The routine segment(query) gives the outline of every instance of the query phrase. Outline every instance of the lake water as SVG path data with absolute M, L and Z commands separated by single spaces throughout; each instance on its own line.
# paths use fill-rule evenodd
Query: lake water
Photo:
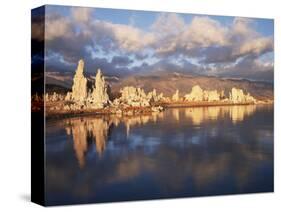
M 46 201 L 48 205 L 134 200 L 215 195 L 261 192 L 273 192 L 273 107 L 269 105 L 263 106 L 250 105 L 252 106 L 229 106 L 168 109 L 158 114 L 128 117 L 116 116 L 90 116 L 46 121 Z

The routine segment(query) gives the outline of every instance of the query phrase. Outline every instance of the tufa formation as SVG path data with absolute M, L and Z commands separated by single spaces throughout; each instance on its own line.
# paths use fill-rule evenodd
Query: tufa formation
M 156 88 L 146 94 L 144 89 L 131 86 L 127 86 L 120 89 L 120 97 L 110 101 L 108 91 L 108 86 L 100 69 L 97 70 L 95 82 L 91 90 L 87 88 L 88 81 L 84 74 L 84 60 L 79 60 L 78 65 L 73 80 L 72 90 L 65 95 L 56 93 L 50 94 L 46 93 L 44 97 L 46 101 L 51 103 L 49 109 L 55 111 L 65 110 L 72 111 L 79 111 L 95 109 L 105 109 L 110 113 L 122 113 L 128 109 L 126 108 L 145 108 L 153 112 L 158 112 L 163 109 L 160 105 L 163 103 L 170 104 L 183 102 L 225 102 L 228 104 L 255 104 L 259 102 L 252 96 L 248 92 L 246 95 L 242 89 L 232 88 L 227 98 L 224 91 L 210 90 L 204 90 L 198 85 L 193 86 L 190 93 L 187 94 L 181 99 L 178 88 L 171 97 L 164 97 L 163 93 L 157 94 Z M 38 95 L 35 99 L 39 99 Z

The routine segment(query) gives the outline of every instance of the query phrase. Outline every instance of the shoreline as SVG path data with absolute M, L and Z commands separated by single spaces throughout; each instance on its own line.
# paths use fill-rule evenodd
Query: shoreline
M 68 111 L 51 111 L 46 110 L 45 113 L 46 120 L 58 119 L 63 118 L 69 118 L 81 116 L 87 116 L 91 115 L 91 116 L 114 115 L 128 116 L 141 115 L 148 115 L 154 113 L 158 113 L 162 111 L 153 111 L 152 107 L 156 107 L 160 106 L 164 108 L 162 109 L 165 110 L 171 108 L 183 108 L 204 107 L 227 106 L 236 106 L 259 105 L 273 105 L 274 103 L 275 102 L 246 103 L 242 103 L 220 102 L 189 102 L 187 103 L 179 102 L 177 103 L 161 103 L 153 105 L 149 107 L 138 107 L 118 108 L 110 107 L 102 109 L 90 109 L 86 110 Z M 122 111 L 120 112 L 116 112 L 117 110 Z

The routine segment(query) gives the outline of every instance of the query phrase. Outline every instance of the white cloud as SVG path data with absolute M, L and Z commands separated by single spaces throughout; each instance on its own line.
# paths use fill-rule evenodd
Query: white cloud
M 207 47 L 211 45 L 223 45 L 221 46 L 228 44 L 227 38 L 226 37 L 227 33 L 227 29 L 220 24 L 219 22 L 207 17 L 194 17 L 191 23 L 183 34 L 182 38 L 179 40 L 183 43 L 185 42 L 187 43 L 186 47 L 188 48 L 197 47 Z
M 62 38 L 71 37 L 74 35 L 72 27 L 72 24 L 68 18 L 60 16 L 54 16 L 48 15 L 50 16 L 46 16 L 45 27 L 45 39 L 48 41 L 53 40 L 57 38 Z
M 190 24 L 186 24 L 182 18 L 175 14 L 171 15 L 165 16 L 160 16 L 153 26 L 156 31 L 156 26 L 159 26 L 161 30 L 162 41 L 158 45 L 156 51 L 161 54 L 166 53 L 171 53 L 175 51 L 179 51 L 182 53 L 187 53 L 188 55 L 190 49 L 197 48 L 202 48 L 207 47 L 213 45 L 225 45 L 228 43 L 227 36 L 227 28 L 223 27 L 219 22 L 207 17 L 194 17 Z M 174 36 L 169 36 L 172 34 Z
M 153 34 L 153 33 L 146 32 L 135 27 L 127 25 L 119 24 L 114 24 L 109 22 L 103 21 L 94 21 L 93 24 L 93 35 L 95 38 L 95 33 L 96 31 L 96 36 L 100 39 L 110 39 L 114 42 L 113 45 L 117 44 L 115 45 L 123 50 L 131 51 L 132 52 L 136 51 L 140 51 L 155 42 L 155 38 Z
M 157 34 L 158 38 L 159 37 L 170 35 L 175 35 L 180 33 L 184 30 L 186 26 L 183 18 L 182 18 L 178 15 L 174 13 L 163 13 L 161 14 L 160 14 L 152 25 L 151 28 L 152 31 Z
M 93 10 L 92 8 L 78 7 L 74 7 L 71 9 L 71 13 L 73 20 L 77 22 L 78 23 L 89 23 L 90 20 L 91 22 L 91 17 Z
M 240 17 L 235 17 L 234 19 L 230 31 L 231 29 L 231 36 L 239 36 L 243 38 L 244 40 L 245 38 L 248 39 L 254 37 L 255 37 L 259 34 L 253 29 L 253 19 Z

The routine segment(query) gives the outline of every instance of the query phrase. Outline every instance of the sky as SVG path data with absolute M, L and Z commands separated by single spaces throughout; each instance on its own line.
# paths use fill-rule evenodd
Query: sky
M 96 73 L 97 68 L 101 68 L 104 73 L 109 75 L 124 76 L 131 74 L 145 74 L 155 72 L 160 74 L 161 71 L 182 72 L 193 74 L 224 77 L 229 78 L 241 78 L 273 82 L 274 60 L 274 24 L 272 19 L 264 19 L 221 16 L 159 12 L 125 10 L 61 6 L 46 6 L 45 15 L 45 41 L 45 60 L 47 71 L 65 72 L 75 70 L 79 59 L 85 59 L 85 71 L 89 73 Z M 38 24 L 34 18 L 32 25 L 33 32 L 37 32 Z M 40 33 L 32 33 L 32 40 L 40 40 Z M 33 63 L 38 57 L 35 52 L 31 59 Z

